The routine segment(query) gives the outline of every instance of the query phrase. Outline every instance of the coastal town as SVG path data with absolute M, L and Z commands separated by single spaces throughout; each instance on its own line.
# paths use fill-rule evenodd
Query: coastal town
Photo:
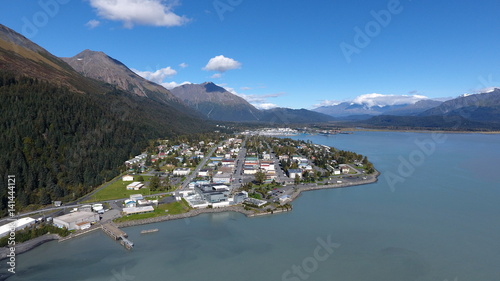
M 236 135 L 219 134 L 197 138 L 186 138 L 158 140 L 153 143 L 142 153 L 124 162 L 124 170 L 122 174 L 98 188 L 90 194 L 74 202 L 55 201 L 51 206 L 19 216 L 18 220 L 0 226 L 0 241 L 7 241 L 13 231 L 28 232 L 43 225 L 63 230 L 60 235 L 30 236 L 37 241 L 59 239 L 60 242 L 100 229 L 129 249 L 134 246 L 121 227 L 144 224 L 193 216 L 204 213 L 233 211 L 242 213 L 250 217 L 254 216 L 276 214 L 292 210 L 291 202 L 304 191 L 328 188 L 334 188 L 365 184 L 376 181 L 378 173 L 366 157 L 355 153 L 309 142 L 288 138 L 299 131 L 287 128 L 280 128 L 244 132 Z M 8 251 L 0 253 L 4 259 Z

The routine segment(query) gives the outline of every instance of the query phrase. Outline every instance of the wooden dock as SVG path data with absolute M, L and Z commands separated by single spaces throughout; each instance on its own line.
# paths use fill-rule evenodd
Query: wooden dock
M 111 223 L 107 223 L 102 225 L 102 230 L 111 237 L 116 240 L 118 240 L 122 237 L 128 237 L 126 233 L 113 224 Z
M 120 244 L 124 246 L 125 248 L 129 249 L 133 248 L 134 244 L 133 242 L 126 238 L 129 236 L 122 230 L 112 223 L 107 223 L 102 225 L 102 230 L 112 238 L 117 241 L 120 240 Z

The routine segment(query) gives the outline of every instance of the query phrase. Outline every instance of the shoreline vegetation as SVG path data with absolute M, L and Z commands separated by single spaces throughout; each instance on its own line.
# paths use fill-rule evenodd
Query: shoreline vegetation
M 233 212 L 237 212 L 243 214 L 248 218 L 277 214 L 288 212 L 293 210 L 293 206 L 290 208 L 275 210 L 269 212 L 265 210 L 258 212 L 246 209 L 241 205 L 234 206 L 215 208 L 192 209 L 185 213 L 170 215 L 159 216 L 150 218 L 124 221 L 115 223 L 119 228 L 123 228 L 141 225 L 145 225 L 173 220 L 184 219 L 194 217 L 203 214 Z M 65 241 L 82 235 L 86 233 L 91 232 L 100 228 L 100 226 L 95 226 L 90 229 L 83 231 L 73 233 L 66 237 L 63 237 L 56 234 L 47 234 L 22 243 L 16 244 L 16 255 L 26 252 L 50 241 L 59 240 L 59 242 Z M 354 183 L 340 183 L 302 187 L 298 186 L 295 192 L 291 195 L 289 203 L 291 203 L 295 200 L 300 197 L 303 192 L 327 189 L 331 189 L 342 188 L 365 185 L 377 182 L 380 174 L 377 170 L 372 174 L 367 176 L 367 179 Z M 6 259 L 9 251 L 8 247 L 2 247 L 0 250 L 0 260 Z

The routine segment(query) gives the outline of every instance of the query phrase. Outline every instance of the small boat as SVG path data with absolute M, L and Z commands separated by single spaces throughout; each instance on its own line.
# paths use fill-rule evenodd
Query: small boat
M 157 229 L 150 229 L 148 230 L 143 230 L 142 229 L 141 234 L 144 234 L 156 232 L 160 231 Z

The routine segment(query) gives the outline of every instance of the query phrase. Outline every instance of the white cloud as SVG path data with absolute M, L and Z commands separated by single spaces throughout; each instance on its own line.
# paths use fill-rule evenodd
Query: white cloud
M 188 64 L 187 64 L 183 62 L 184 63 L 179 64 L 179 67 L 183 68 L 187 68 L 188 66 Z
M 313 108 L 316 108 L 324 106 L 334 106 L 339 104 L 343 102 L 335 100 L 321 100 L 319 104 L 315 104 L 314 103 Z
M 100 25 L 100 21 L 96 20 L 93 20 L 95 19 L 89 21 L 84 25 L 91 29 L 93 29 L 99 26 Z
M 228 70 L 236 69 L 241 68 L 241 63 L 231 58 L 224 57 L 223 55 L 220 55 L 213 58 L 211 58 L 207 64 L 203 69 L 204 70 L 209 71 L 213 71 L 224 72 Z
M 366 105 L 367 107 L 380 106 L 413 104 L 421 100 L 429 99 L 428 97 L 421 95 L 386 95 L 374 93 L 370 94 L 361 95 L 350 101 L 346 100 L 342 101 L 336 100 L 321 100 L 319 104 L 314 104 L 312 108 L 316 108 L 324 106 L 334 106 L 340 104 L 344 102 L 348 102 L 354 104 Z M 411 93 L 416 93 L 415 91 Z
M 187 84 L 193 84 L 190 82 L 186 81 L 181 83 L 177 83 L 173 81 L 171 82 L 167 82 L 161 83 L 162 86 L 169 90 L 170 90 L 179 86 L 181 86 Z
M 131 28 L 135 25 L 165 26 L 167 27 L 180 26 L 190 21 L 184 16 L 180 16 L 171 11 L 176 3 L 175 1 L 170 1 L 168 5 L 165 0 L 89 0 L 92 7 L 96 9 L 98 15 L 103 18 L 116 21 L 121 21 L 126 28 Z
M 259 104 L 253 104 L 256 108 L 264 110 L 273 109 L 271 108 L 275 108 L 279 107 L 275 104 L 269 103 L 263 103 Z
M 398 105 L 409 104 L 413 104 L 421 100 L 429 99 L 428 97 L 421 95 L 386 95 L 374 93 L 370 94 L 367 94 L 356 97 L 351 103 L 366 105 L 370 107 L 377 106 Z
M 240 89 L 244 91 L 250 90 L 253 88 L 249 87 L 240 87 Z
M 222 77 L 222 74 L 220 73 L 216 73 L 212 75 L 211 78 L 214 79 L 218 79 Z
M 163 82 L 165 78 L 173 76 L 177 74 L 177 71 L 173 69 L 169 66 L 169 67 L 164 68 L 154 71 L 156 72 L 146 71 L 140 71 L 133 69 L 131 70 L 133 71 L 142 77 L 153 82 L 158 83 L 158 84 Z
M 496 87 L 488 87 L 486 88 L 480 89 L 475 92 L 478 93 L 489 93 L 495 91 L 495 90 L 500 88 Z

